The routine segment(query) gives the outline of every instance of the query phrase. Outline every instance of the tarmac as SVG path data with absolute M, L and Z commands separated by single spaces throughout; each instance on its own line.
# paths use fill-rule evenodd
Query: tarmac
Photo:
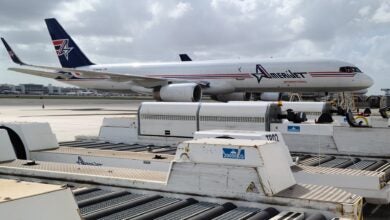
M 82 135 L 89 136 L 97 136 L 104 117 L 128 117 L 136 114 L 138 107 L 142 100 L 117 100 L 101 99 L 97 100 L 93 99 L 22 99 L 8 99 L 4 98 L 0 100 L 0 122 L 48 122 L 57 137 L 58 141 L 69 141 L 74 140 L 76 136 Z

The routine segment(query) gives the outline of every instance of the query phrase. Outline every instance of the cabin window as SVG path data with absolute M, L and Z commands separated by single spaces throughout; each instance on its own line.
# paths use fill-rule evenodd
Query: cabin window
M 361 72 L 361 70 L 359 68 L 351 66 L 346 66 L 344 67 L 340 67 L 340 72 L 352 73 L 355 72 Z

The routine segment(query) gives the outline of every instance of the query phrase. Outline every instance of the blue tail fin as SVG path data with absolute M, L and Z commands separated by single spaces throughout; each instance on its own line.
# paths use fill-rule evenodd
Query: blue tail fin
M 49 18 L 45 20 L 46 24 L 49 32 L 59 60 L 62 66 L 68 68 L 73 68 L 83 66 L 94 65 L 79 48 L 73 40 L 58 22 L 55 18 Z

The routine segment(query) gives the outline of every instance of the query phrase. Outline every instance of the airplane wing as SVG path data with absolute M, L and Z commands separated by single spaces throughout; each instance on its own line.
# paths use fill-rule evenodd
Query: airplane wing
M 107 72 L 103 71 L 97 71 L 80 69 L 68 68 L 60 68 L 40 66 L 35 66 L 35 67 L 57 70 L 57 71 L 70 72 L 78 73 L 87 78 L 92 77 L 90 78 L 95 78 L 99 77 L 109 79 L 113 81 L 120 82 L 125 82 L 132 81 L 144 87 L 148 88 L 152 88 L 158 86 L 162 86 L 167 84 L 171 82 L 178 83 L 187 83 L 189 82 L 196 83 L 203 87 L 209 87 L 210 83 L 207 81 L 198 81 L 179 79 L 175 79 L 169 78 L 171 79 L 156 77 L 152 77 L 132 74 L 116 73 Z
M 60 77 L 64 78 L 64 73 L 77 73 L 74 75 L 78 75 L 84 78 L 98 78 L 110 80 L 117 82 L 127 82 L 131 81 L 141 86 L 148 88 L 152 88 L 158 86 L 162 86 L 167 84 L 170 82 L 182 83 L 191 82 L 195 81 L 191 81 L 180 79 L 169 79 L 157 77 L 151 77 L 139 75 L 132 74 L 114 73 L 102 71 L 98 71 L 85 69 L 67 68 L 33 65 L 22 62 L 5 40 L 4 38 L 1 38 L 2 41 L 13 62 L 22 66 L 26 68 L 9 68 L 9 70 L 32 75 L 50 78 L 54 79 Z M 202 86 L 207 86 L 210 84 L 207 82 L 194 82 Z
M 9 70 L 22 73 L 38 76 L 43 77 L 50 78 L 54 79 L 59 77 L 63 77 L 63 74 L 58 73 L 54 72 L 48 72 L 40 70 L 36 70 L 24 68 L 8 68 L 8 70 Z
M 9 70 L 33 75 L 51 78 L 55 78 L 63 76 L 60 72 L 65 72 L 76 73 L 84 78 L 100 78 L 110 80 L 117 82 L 125 82 L 132 81 L 140 85 L 145 87 L 150 88 L 167 84 L 170 80 L 163 78 L 159 78 L 143 76 L 136 75 L 130 74 L 124 74 L 105 72 L 100 71 L 86 70 L 70 68 L 66 68 L 43 66 L 31 65 L 25 64 L 26 68 L 9 68 Z M 180 82 L 184 82 L 181 79 Z
M 131 74 L 124 74 L 105 72 L 89 70 L 78 69 L 72 68 L 65 68 L 44 66 L 34 65 L 28 64 L 22 61 L 16 54 L 5 40 L 4 38 L 0 38 L 9 54 L 9 55 L 13 62 L 20 65 L 25 68 L 9 68 L 9 70 L 32 75 L 54 79 L 58 77 L 64 77 L 64 72 L 77 73 L 83 77 L 88 78 L 102 78 L 119 82 L 125 82 L 132 81 L 142 86 L 150 88 L 167 84 L 168 80 L 164 78 L 159 78 L 143 76 Z M 179 80 L 182 82 L 184 80 Z

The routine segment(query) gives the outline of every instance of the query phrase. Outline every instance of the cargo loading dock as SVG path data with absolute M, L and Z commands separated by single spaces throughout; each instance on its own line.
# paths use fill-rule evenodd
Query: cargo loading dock
M 47 105 L 45 110 L 39 110 L 40 106 L 38 102 L 37 107 L 27 106 L 15 107 L 6 108 L 6 112 L 2 107 L 2 120 L 21 121 L 49 121 L 53 127 L 58 138 L 62 141 L 72 140 L 75 135 L 90 135 L 95 136 L 98 132 L 101 121 L 104 117 L 122 117 L 133 113 L 125 111 L 128 109 L 128 103 L 123 103 L 110 104 L 107 109 L 107 105 L 100 105 L 88 104 L 86 109 L 84 103 L 79 103 L 69 106 Z M 152 145 L 147 148 L 144 144 L 140 144 L 141 148 L 138 149 L 147 152 L 147 151 L 162 150 L 173 151 L 174 147 L 164 146 L 154 146 Z M 376 205 L 366 205 L 368 211 L 365 210 L 365 214 L 369 215 L 370 212 L 379 213 L 379 212 L 386 213 L 384 211 L 388 209 L 388 206 L 383 206 L 378 210 Z M 109 148 L 114 144 L 118 150 L 124 150 L 132 148 L 138 144 L 124 144 L 124 146 L 112 143 L 107 146 Z M 134 105 L 130 108 L 137 109 L 136 105 Z M 61 122 L 72 121 L 71 124 Z M 373 158 L 362 158 L 369 160 Z M 383 214 L 382 217 L 390 215 Z M 340 156 L 334 155 L 337 159 Z M 112 106 L 113 111 L 109 111 Z M 357 163 L 354 165 L 363 164 L 361 163 Z M 295 159 L 297 155 L 293 155 Z
M 14 178 L 50 182 L 59 182 L 76 185 L 81 183 L 113 188 L 127 188 L 134 194 L 162 193 L 168 197 L 181 198 L 189 195 L 204 202 L 212 202 L 228 200 L 243 204 L 247 203 L 252 208 L 262 209 L 271 206 L 281 210 L 285 210 L 291 219 L 303 219 L 320 213 L 329 219 L 333 216 L 338 216 L 350 219 L 359 219 L 361 215 L 362 201 L 361 197 L 337 188 L 329 186 L 320 186 L 308 184 L 296 184 L 284 155 L 286 146 L 277 142 L 270 142 L 259 140 L 247 140 L 199 139 L 182 143 L 178 148 L 175 160 L 171 164 L 171 168 L 168 172 L 129 168 L 109 167 L 105 166 L 72 164 L 42 161 L 32 161 L 16 159 L 16 155 L 9 151 L 3 154 L 0 165 L 0 173 L 3 178 Z M 218 152 L 223 146 L 228 147 L 240 146 L 242 152 L 247 151 L 248 159 L 237 161 L 220 158 Z M 85 219 L 94 219 L 107 215 L 106 211 L 86 214 Z M 1 134 L 5 149 L 12 148 L 12 143 L 6 141 L 6 133 L 3 129 Z M 149 201 L 161 198 L 161 196 L 152 196 L 141 201 Z M 226 204 L 221 206 L 230 210 L 235 209 L 234 205 Z M 159 203 L 166 201 L 174 201 L 169 199 L 162 199 Z M 280 163 L 275 167 L 275 157 Z M 293 209 L 301 213 L 295 213 L 290 216 Z M 213 152 L 204 157 L 204 152 L 212 152 Z M 153 202 L 147 206 L 153 208 Z M 122 209 L 123 205 L 114 210 Z M 281 220 L 286 213 L 282 213 Z M 189 157 L 185 156 L 187 151 Z M 199 181 L 190 180 L 194 178 Z M 335 192 L 338 196 L 334 197 Z

